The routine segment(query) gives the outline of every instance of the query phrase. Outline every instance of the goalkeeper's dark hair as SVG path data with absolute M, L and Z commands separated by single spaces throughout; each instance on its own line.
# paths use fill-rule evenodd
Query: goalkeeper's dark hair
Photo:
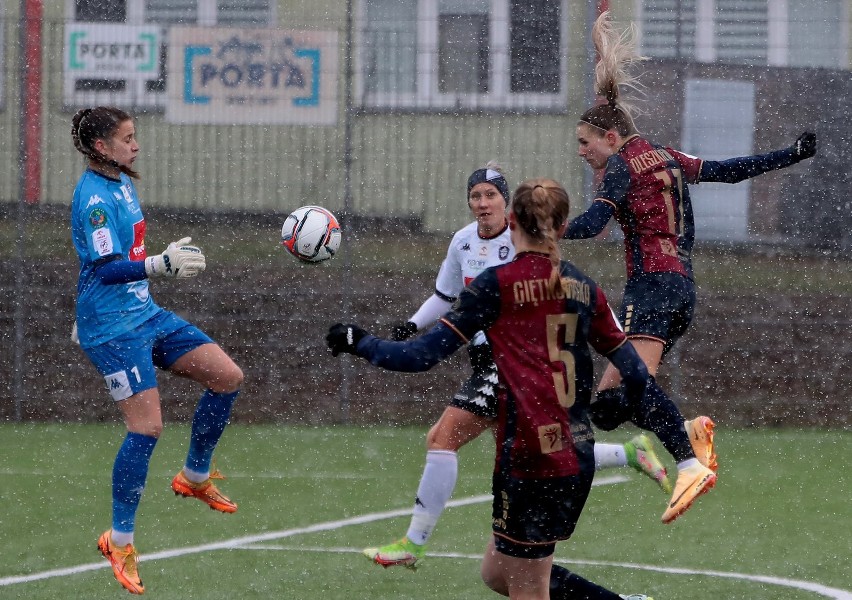
M 636 109 L 624 100 L 622 94 L 623 88 L 640 89 L 637 77 L 630 75 L 628 71 L 631 66 L 646 59 L 636 53 L 635 25 L 620 31 L 615 29 L 611 23 L 609 11 L 605 11 L 597 18 L 592 29 L 592 39 L 599 59 L 595 67 L 595 90 L 599 98 L 599 103 L 589 109 L 580 117 L 579 122 L 587 124 L 603 132 L 615 129 L 620 136 L 625 137 L 638 133 L 633 118 Z
M 531 239 L 545 246 L 553 266 L 549 283 L 552 292 L 561 284 L 559 270 L 561 255 L 558 243 L 560 231 L 568 218 L 570 209 L 570 198 L 564 187 L 554 180 L 545 178 L 525 180 L 514 192 L 510 209 L 519 228 Z
M 119 165 L 117 161 L 110 159 L 95 149 L 95 143 L 97 139 L 105 140 L 113 136 L 122 122 L 133 120 L 131 116 L 124 111 L 115 107 L 100 106 L 93 108 L 85 108 L 78 111 L 72 118 L 72 138 L 75 148 L 93 162 L 111 166 L 118 169 L 133 178 L 139 179 L 139 173 L 128 167 Z

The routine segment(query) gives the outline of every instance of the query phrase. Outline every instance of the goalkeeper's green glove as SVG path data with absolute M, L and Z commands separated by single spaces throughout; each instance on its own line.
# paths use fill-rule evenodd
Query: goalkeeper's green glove
M 191 237 L 186 237 L 170 244 L 162 254 L 151 256 L 145 259 L 145 270 L 148 277 L 165 277 L 188 278 L 196 276 L 205 270 L 206 264 L 205 256 L 198 247 L 189 245 L 191 241 Z

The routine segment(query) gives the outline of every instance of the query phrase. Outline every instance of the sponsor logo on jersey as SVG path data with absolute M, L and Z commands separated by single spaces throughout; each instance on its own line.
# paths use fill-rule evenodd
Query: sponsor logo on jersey
M 126 202 L 130 204 L 134 201 L 133 195 L 131 194 L 129 186 L 126 184 L 119 187 L 122 193 Z
M 504 245 L 505 246 L 500 246 L 500 247 L 498 251 L 498 255 L 500 260 L 505 260 L 508 256 L 510 251 L 509 247 Z
M 463 252 L 469 252 L 471 248 L 469 243 L 466 243 L 462 245 L 461 250 Z
M 479 255 L 482 256 L 487 256 L 488 254 L 488 246 L 484 245 L 480 247 L 479 251 Z
M 107 256 L 113 254 L 113 243 L 111 233 L 108 228 L 97 228 L 92 234 L 93 247 L 99 256 Z
M 145 244 L 146 223 L 144 219 L 142 219 L 133 224 L 134 239 L 128 254 L 129 260 L 134 261 L 144 260 L 147 256 Z
M 133 393 L 132 392 L 127 374 L 124 370 L 104 376 L 107 389 L 115 401 L 126 399 Z
M 122 195 L 121 194 L 117 192 L 113 192 L 115 198 L 119 200 L 122 199 Z
M 86 206 L 87 209 L 98 204 L 102 204 L 105 201 L 96 194 L 92 196 L 91 196 Z
M 559 422 L 547 425 L 539 426 L 538 429 L 539 438 L 542 454 L 547 454 L 559 451 L 563 449 L 562 441 L 561 428 Z
M 89 221 L 92 227 L 100 228 L 105 226 L 107 222 L 107 216 L 105 211 L 101 208 L 94 208 L 89 214 Z M 99 199 L 99 201 L 103 201 Z

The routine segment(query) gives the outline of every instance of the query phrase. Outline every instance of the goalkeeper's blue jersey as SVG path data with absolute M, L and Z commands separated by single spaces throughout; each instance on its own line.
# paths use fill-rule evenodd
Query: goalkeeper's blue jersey
M 72 240 L 80 261 L 76 313 L 80 346 L 91 347 L 104 343 L 139 326 L 162 310 L 150 297 L 147 279 L 121 284 L 102 284 L 95 272 L 96 266 L 106 261 L 118 259 L 140 261 L 146 259 L 145 238 L 145 222 L 136 191 L 130 178 L 122 173 L 117 181 L 87 168 L 78 183 L 73 196 L 71 211 L 71 226 Z

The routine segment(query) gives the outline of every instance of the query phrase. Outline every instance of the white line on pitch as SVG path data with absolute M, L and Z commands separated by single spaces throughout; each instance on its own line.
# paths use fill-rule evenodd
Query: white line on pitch
M 566 564 L 593 566 L 613 567 L 652 571 L 664 573 L 686 575 L 699 575 L 757 582 L 810 591 L 835 600 L 852 600 L 852 593 L 838 588 L 833 588 L 816 583 L 786 578 L 709 570 L 701 570 L 684 568 L 605 561 L 566 559 L 555 557 L 554 562 Z M 324 548 L 320 547 L 288 546 L 269 544 L 250 544 L 239 548 L 246 550 L 268 550 L 303 552 L 332 553 L 361 553 L 361 549 L 342 547 Z M 482 560 L 482 555 L 445 552 L 428 552 L 428 558 L 444 558 Z
M 145 562 L 217 550 L 237 548 L 255 543 L 280 539 L 302 534 L 333 530 L 352 525 L 357 525 L 409 515 L 413 509 L 408 508 L 378 513 L 371 513 L 347 519 L 317 524 L 299 528 L 241 537 L 223 541 L 200 545 L 151 553 L 140 556 L 140 562 Z M 58 577 L 62 577 L 110 567 L 106 561 L 100 561 L 64 568 L 50 570 L 24 575 L 0 577 L 0 587 Z M 456 507 L 491 501 L 491 494 L 468 497 L 448 502 L 447 507 Z M 596 486 L 627 482 L 629 478 L 619 475 L 607 477 L 596 477 L 592 484 Z
M 250 549 L 260 543 L 291 537 L 296 535 L 333 530 L 352 525 L 356 525 L 410 515 L 411 508 L 375 513 L 371 513 L 347 519 L 316 524 L 304 527 L 235 538 L 223 541 L 147 554 L 139 558 L 141 563 L 156 560 L 225 549 Z M 555 558 L 556 562 L 585 565 L 629 568 L 676 574 L 704 575 L 753 581 L 811 591 L 835 600 L 852 600 L 852 593 L 814 583 L 783 578 L 716 571 L 710 571 L 615 562 L 571 560 Z M 46 579 L 67 576 L 110 567 L 106 561 L 24 575 L 0 578 L 0 587 Z M 488 502 L 492 496 L 488 494 L 452 500 L 446 504 L 448 508 Z M 596 486 L 627 482 L 630 478 L 619 476 L 596 477 L 592 485 Z M 320 552 L 361 552 L 356 548 L 312 548 L 299 546 L 297 550 Z M 480 560 L 482 555 L 447 553 L 430 553 L 430 557 L 458 558 Z M 268 549 L 294 550 L 294 547 L 263 545 Z

